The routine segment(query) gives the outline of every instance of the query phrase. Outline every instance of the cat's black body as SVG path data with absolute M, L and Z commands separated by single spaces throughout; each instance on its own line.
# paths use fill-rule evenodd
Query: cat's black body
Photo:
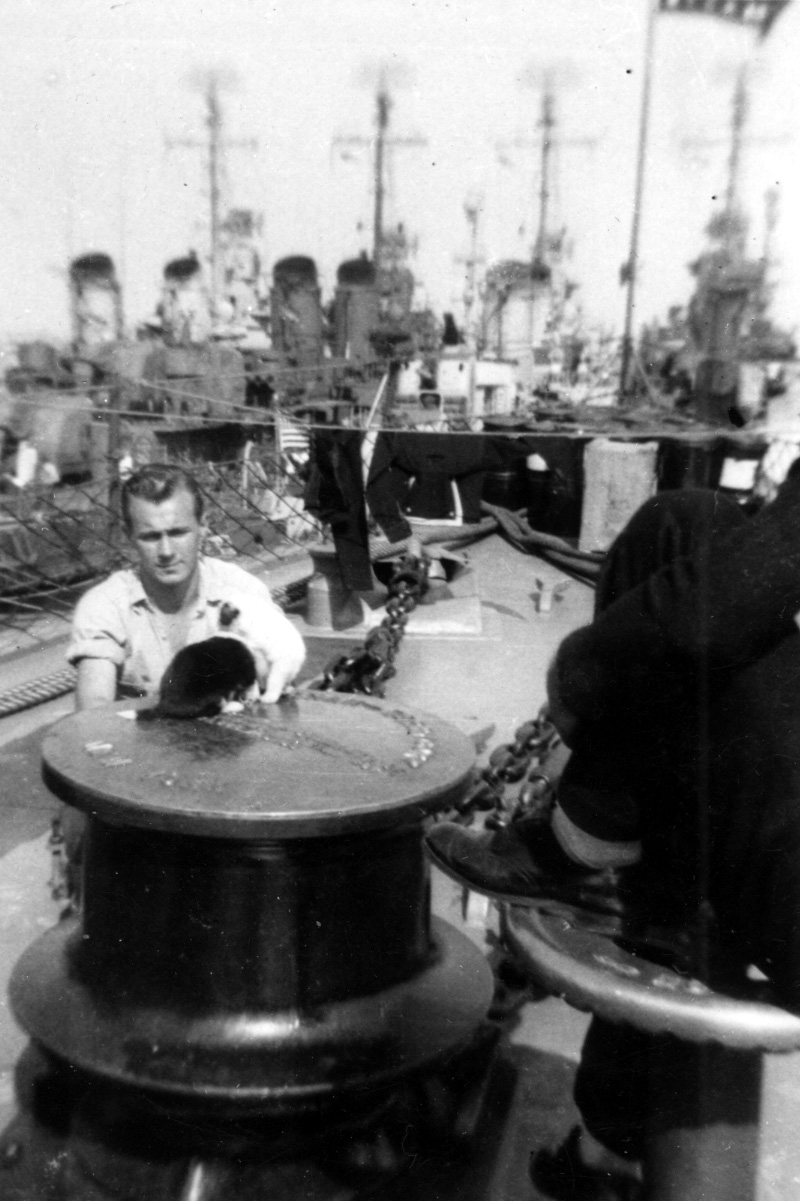
M 147 720 L 159 717 L 194 718 L 219 713 L 225 701 L 240 699 L 256 681 L 256 666 L 253 654 L 243 642 L 234 637 L 214 636 L 203 641 L 187 645 L 176 654 L 164 673 L 160 685 L 159 701 L 155 707 L 139 711 L 139 718 Z

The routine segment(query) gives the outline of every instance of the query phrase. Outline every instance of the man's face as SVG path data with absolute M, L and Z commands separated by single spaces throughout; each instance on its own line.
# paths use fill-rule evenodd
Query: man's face
M 132 497 L 129 508 L 130 536 L 138 555 L 142 579 L 161 589 L 180 589 L 192 580 L 197 567 L 204 528 L 195 515 L 193 498 L 188 491 L 178 490 L 170 497 L 158 503 Z

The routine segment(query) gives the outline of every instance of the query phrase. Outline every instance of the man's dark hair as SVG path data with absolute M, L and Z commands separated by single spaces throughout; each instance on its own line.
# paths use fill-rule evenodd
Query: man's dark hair
M 176 492 L 185 491 L 192 497 L 195 517 L 200 523 L 204 514 L 204 496 L 197 483 L 191 475 L 180 467 L 164 464 L 146 465 L 124 481 L 121 492 L 121 512 L 127 531 L 131 530 L 130 504 L 133 499 L 140 499 L 156 504 L 170 499 Z

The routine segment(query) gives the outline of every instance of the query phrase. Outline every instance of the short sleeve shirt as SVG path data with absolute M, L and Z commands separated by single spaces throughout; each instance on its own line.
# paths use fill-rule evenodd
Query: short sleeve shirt
M 159 624 L 157 611 L 149 599 L 136 570 L 128 569 L 117 572 L 85 593 L 76 606 L 67 658 L 72 665 L 85 658 L 110 660 L 116 667 L 121 691 L 156 695 L 163 674 L 174 654 Z M 263 651 L 269 664 L 278 659 L 291 662 L 294 673 L 300 669 L 305 653 L 302 637 L 272 598 L 268 586 L 235 563 L 203 558 L 199 568 L 199 594 L 191 616 L 186 645 L 220 634 L 237 634 Z M 231 609 L 237 614 L 229 625 Z

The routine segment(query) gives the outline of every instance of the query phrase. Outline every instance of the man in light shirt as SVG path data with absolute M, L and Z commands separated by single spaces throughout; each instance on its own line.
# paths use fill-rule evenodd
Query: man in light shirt
M 266 585 L 236 564 L 202 556 L 202 544 L 205 531 L 203 495 L 194 479 L 180 468 L 168 465 L 149 465 L 124 480 L 121 498 L 123 520 L 138 561 L 135 567 L 120 570 L 89 590 L 77 604 L 67 658 L 77 669 L 76 706 L 80 711 L 105 706 L 124 696 L 157 696 L 163 674 L 178 650 L 217 635 L 239 637 L 253 653 L 262 702 L 276 703 L 300 670 L 306 654 L 302 637 L 272 598 Z M 67 861 L 67 888 L 75 899 L 78 895 L 84 817 L 77 809 L 63 807 L 61 825 Z
M 203 497 L 194 479 L 179 467 L 151 464 L 129 477 L 122 488 L 122 515 L 138 560 L 136 567 L 121 570 L 88 591 L 77 604 L 67 659 L 77 667 L 77 708 L 85 709 L 108 704 L 121 695 L 156 695 L 165 670 L 178 650 L 218 634 L 240 637 L 255 656 L 262 701 L 275 703 L 300 670 L 305 656 L 304 640 L 272 598 L 266 585 L 236 564 L 203 557 L 201 551 L 205 531 Z

